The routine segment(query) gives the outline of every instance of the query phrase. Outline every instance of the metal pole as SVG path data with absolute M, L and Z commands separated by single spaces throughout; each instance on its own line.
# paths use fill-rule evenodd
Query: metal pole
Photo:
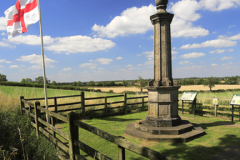
M 42 28 L 41 17 L 41 13 L 40 0 L 38 0 L 39 14 L 39 20 L 40 28 L 41 44 L 42 57 L 43 73 L 43 77 L 44 85 L 45 101 L 46 108 L 48 111 L 48 105 L 47 94 L 46 83 L 46 79 L 45 66 L 44 55 L 43 40 Z M 50 118 L 48 114 L 46 112 L 46 119 L 48 123 L 50 122 Z

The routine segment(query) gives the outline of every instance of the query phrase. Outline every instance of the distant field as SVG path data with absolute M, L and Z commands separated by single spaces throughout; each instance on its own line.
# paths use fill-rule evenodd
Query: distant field
M 90 87 L 88 88 L 101 89 L 101 91 L 106 91 L 113 90 L 113 92 L 118 93 L 120 93 L 124 91 L 129 91 L 140 92 L 140 89 L 136 87 Z M 181 86 L 180 91 L 195 90 L 209 90 L 209 88 L 207 87 L 202 86 L 204 85 L 191 85 L 187 86 L 187 85 L 185 86 Z M 240 85 L 215 85 L 215 87 L 211 89 L 214 89 L 212 90 L 225 89 L 236 89 L 240 88 Z M 145 89 L 143 89 L 143 92 L 147 92 L 147 90 Z

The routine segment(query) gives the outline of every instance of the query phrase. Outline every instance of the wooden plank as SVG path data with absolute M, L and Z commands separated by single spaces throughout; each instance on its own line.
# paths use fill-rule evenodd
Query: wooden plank
M 129 103 L 126 105 L 133 105 L 142 104 L 142 102 L 137 102 L 139 103 Z
M 61 104 L 57 104 L 58 107 L 63 106 L 70 105 L 81 104 L 81 102 L 73 102 L 71 103 L 67 103 Z M 55 106 L 54 104 L 53 106 Z
M 34 107 L 34 104 L 30 102 L 26 101 L 28 100 L 22 99 L 22 101 L 32 107 Z
M 73 109 L 60 110 L 57 111 L 60 112 L 64 112 L 68 111 L 79 110 L 83 108 L 71 108 Z
M 56 145 L 64 151 L 64 152 L 69 153 L 69 148 L 60 141 L 52 136 L 49 132 L 46 131 L 41 127 L 40 126 L 39 131 L 40 131 L 48 138 Z
M 75 125 L 84 129 L 104 139 L 131 151 L 143 156 L 150 159 L 163 160 L 169 159 L 174 160 L 174 158 L 165 156 L 161 153 L 155 151 L 141 145 L 136 144 L 132 142 L 126 140 L 120 137 L 118 137 L 116 136 L 101 130 L 97 128 L 82 122 L 75 119 L 74 124 Z
M 100 104 L 95 104 L 85 105 L 85 107 L 96 106 L 105 105 L 105 103 L 98 103 Z
M 85 98 L 85 100 L 89 100 L 98 99 L 111 98 L 119 97 L 123 97 L 125 95 L 114 95 L 116 96 L 111 96 L 97 97 Z
M 72 95 L 68 96 L 59 96 L 55 98 L 63 98 L 76 97 L 81 96 L 79 95 Z M 29 99 L 24 99 L 26 100 L 30 100 L 28 101 L 33 100 L 45 100 L 45 98 L 31 98 Z M 48 97 L 48 99 L 53 99 L 56 97 Z
M 38 118 L 38 121 L 44 125 L 52 130 L 61 136 L 68 141 L 69 141 L 68 135 L 60 130 L 56 128 L 52 125 L 43 120 L 44 119 Z
M 108 105 L 120 103 L 124 103 L 124 101 L 117 101 L 115 102 L 109 102 L 107 103 Z
M 76 145 L 82 150 L 86 153 L 93 158 L 96 158 L 98 160 L 112 160 L 112 159 L 103 154 L 87 145 L 82 142 L 78 140 L 76 141 L 75 139 L 74 144 Z
M 126 99 L 139 99 L 143 97 L 144 96 L 140 96 L 138 97 L 130 97 Z
M 67 122 L 67 117 L 65 117 L 56 113 L 50 111 L 43 108 L 44 107 L 38 106 L 37 108 L 42 111 L 58 119 L 62 121 Z
M 36 124 L 33 122 L 31 122 L 31 125 L 35 128 L 36 128 Z

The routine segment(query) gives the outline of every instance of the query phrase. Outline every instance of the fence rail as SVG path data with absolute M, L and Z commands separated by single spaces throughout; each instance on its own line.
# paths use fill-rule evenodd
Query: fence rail
M 36 130 L 36 136 L 39 136 L 40 132 L 47 137 L 51 141 L 55 144 L 55 146 L 59 148 L 67 154 L 70 158 L 70 160 L 85 159 L 84 157 L 80 155 L 80 149 L 86 153 L 90 156 L 96 159 L 107 160 L 111 160 L 111 158 L 105 155 L 85 144 L 79 140 L 79 127 L 84 129 L 108 141 L 117 145 L 118 149 L 118 160 L 125 160 L 125 149 L 133 152 L 145 157 L 149 159 L 164 160 L 168 159 L 171 160 L 175 160 L 175 158 L 169 157 L 141 145 L 139 145 L 124 139 L 124 137 L 118 136 L 113 135 L 78 120 L 78 115 L 72 112 L 68 113 L 66 117 L 53 112 L 46 109 L 42 106 L 40 106 L 40 102 L 36 101 L 31 109 L 32 104 L 23 99 L 25 97 L 20 97 L 21 102 L 20 109 L 22 111 L 22 115 L 25 111 L 30 116 L 34 118 L 34 119 L 31 123 Z M 60 120 L 67 123 L 68 129 L 67 133 L 65 133 L 55 127 L 55 120 Z M 45 121 L 41 117 L 41 112 L 49 114 L 51 119 L 51 124 Z M 56 133 L 62 137 L 67 141 L 67 145 L 62 141 L 58 138 L 56 138 Z M 59 159 L 64 160 L 67 158 L 59 154 Z M 25 105 L 29 105 L 31 107 L 26 108 Z
M 128 111 L 133 110 L 133 108 L 127 106 L 138 105 L 142 104 L 142 108 L 145 109 L 143 108 L 148 107 L 144 104 L 149 103 L 144 99 L 147 98 L 148 98 L 148 96 L 130 97 L 128 98 L 126 93 L 123 95 L 104 96 L 100 97 L 95 97 L 85 98 L 85 93 L 83 92 L 80 93 L 82 94 L 76 95 L 64 96 L 52 97 L 48 97 L 48 99 L 52 99 L 54 100 L 54 104 L 52 105 L 48 105 L 48 108 L 53 108 L 54 106 L 54 112 L 57 113 L 70 111 L 74 111 L 78 110 L 82 111 L 82 113 L 81 117 L 84 118 L 86 117 L 86 109 L 87 107 L 100 106 L 104 106 L 104 109 L 95 109 L 92 111 L 105 111 L 105 115 L 109 115 L 109 110 L 111 113 L 111 110 L 116 109 L 122 109 L 122 111 L 116 113 L 124 112 L 126 115 Z M 80 97 L 81 101 L 68 103 L 59 104 L 57 103 L 57 99 L 65 98 L 69 98 L 72 97 Z M 32 98 L 24 99 L 24 97 L 20 97 L 21 101 L 21 103 L 25 103 L 28 104 L 29 107 L 33 107 L 35 105 L 29 101 L 39 100 L 44 100 L 44 98 Z M 100 103 L 90 104 L 86 104 L 87 101 L 92 100 L 96 100 L 99 99 L 104 99 L 104 102 Z M 79 105 L 79 107 L 60 110 L 59 110 L 61 106 L 70 106 L 72 105 Z M 123 100 L 109 102 L 109 99 L 113 98 L 117 98 L 115 97 L 123 97 Z M 142 101 L 137 103 L 129 103 L 128 100 L 140 99 L 141 97 L 142 99 Z M 113 104 L 122 104 L 120 108 L 120 105 L 119 105 L 119 107 L 109 107 L 110 105 L 114 105 Z M 42 108 L 45 108 L 45 106 L 42 106 Z

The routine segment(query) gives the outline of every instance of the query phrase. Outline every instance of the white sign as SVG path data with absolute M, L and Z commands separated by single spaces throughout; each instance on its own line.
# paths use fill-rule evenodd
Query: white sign
M 230 105 L 240 105 L 240 94 L 234 94 L 232 99 Z
M 213 98 L 213 105 L 218 105 L 218 98 Z
M 193 101 L 197 95 L 197 92 L 184 92 L 180 100 Z

